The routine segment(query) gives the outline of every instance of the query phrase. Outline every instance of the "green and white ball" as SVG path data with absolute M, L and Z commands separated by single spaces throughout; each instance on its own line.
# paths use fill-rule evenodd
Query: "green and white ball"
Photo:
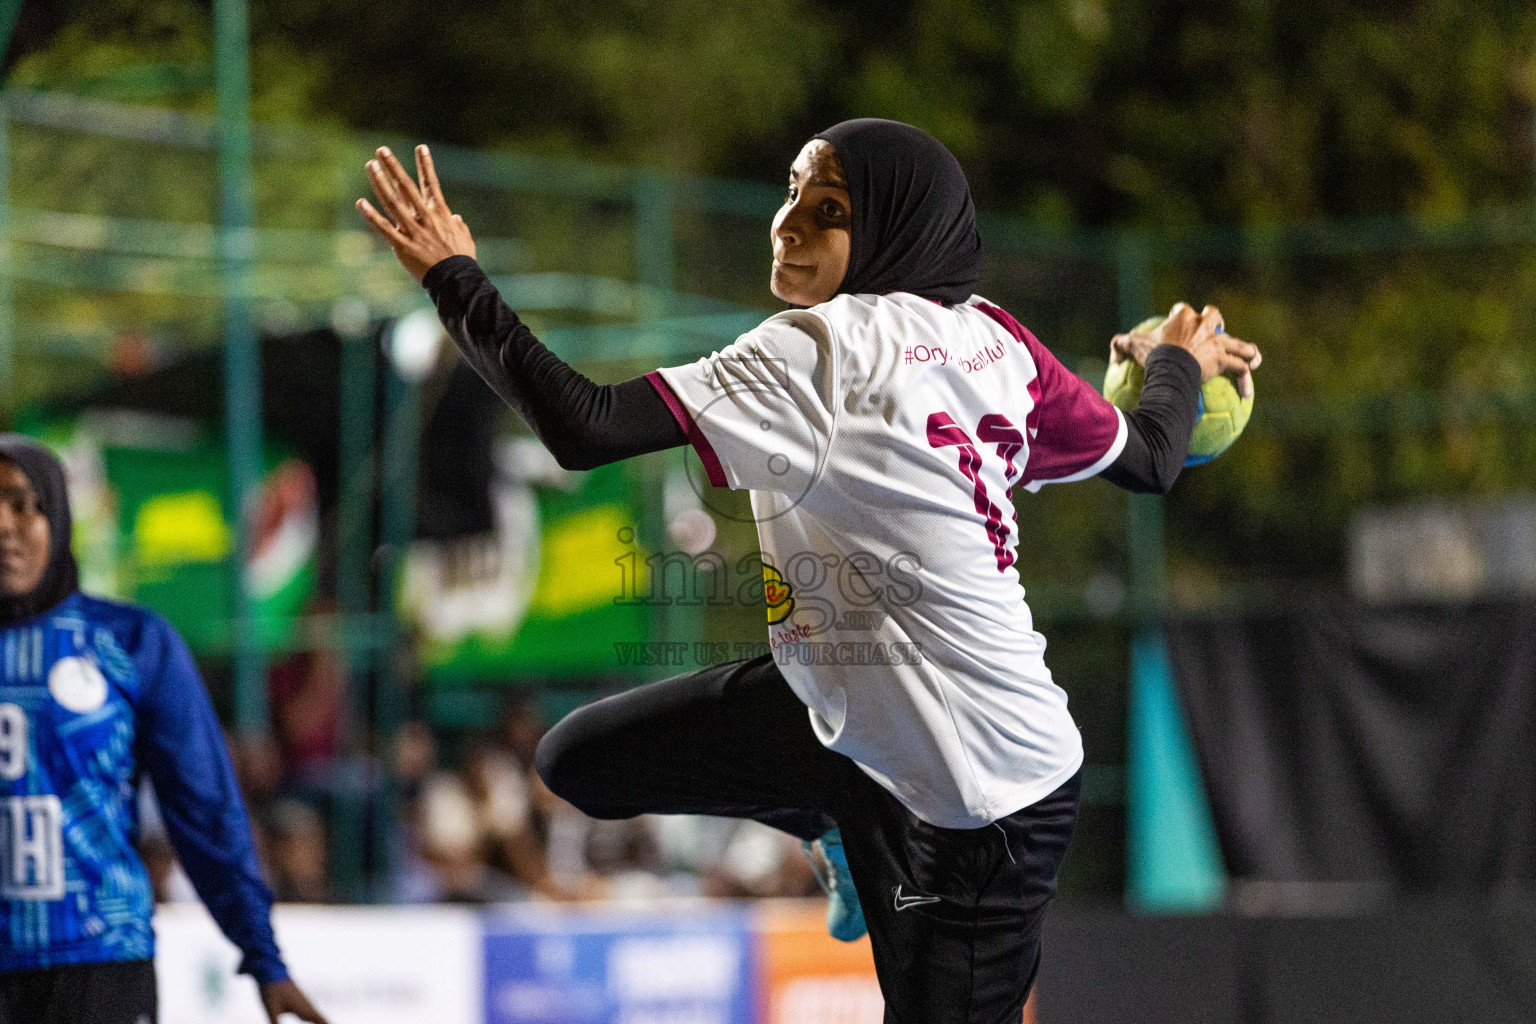
M 1241 434 L 1249 421 L 1253 407 L 1253 396 L 1241 397 L 1231 377 L 1220 375 L 1202 385 L 1196 424 L 1184 466 L 1204 464 L 1224 452 Z M 1109 366 L 1103 386 L 1103 395 L 1124 412 L 1133 410 L 1138 404 L 1145 377 L 1144 368 L 1134 360 L 1127 359 Z M 1132 333 L 1146 333 L 1155 329 L 1167 318 L 1158 316 L 1147 319 L 1137 326 Z

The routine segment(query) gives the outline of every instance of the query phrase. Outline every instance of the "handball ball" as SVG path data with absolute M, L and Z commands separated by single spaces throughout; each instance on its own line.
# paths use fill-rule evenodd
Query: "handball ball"
M 1220 375 L 1204 383 L 1201 389 L 1196 422 L 1184 466 L 1202 465 L 1223 452 L 1241 435 L 1252 413 L 1253 397 L 1241 397 L 1233 380 L 1228 376 Z M 1144 382 L 1144 367 L 1131 358 L 1110 365 L 1106 374 L 1103 395 L 1124 412 L 1137 407 Z M 1166 318 L 1152 317 L 1139 324 L 1131 333 L 1147 333 L 1157 328 Z

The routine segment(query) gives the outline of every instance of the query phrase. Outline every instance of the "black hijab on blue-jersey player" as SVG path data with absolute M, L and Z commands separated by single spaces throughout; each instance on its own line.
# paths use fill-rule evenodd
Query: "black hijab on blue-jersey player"
M 45 446 L 22 434 L 0 434 L 0 458 L 16 465 L 28 478 L 36 495 L 39 508 L 48 520 L 50 535 L 49 557 L 38 585 L 31 592 L 12 598 L 0 598 L 0 628 L 44 612 L 62 602 L 78 589 L 78 568 L 71 550 L 72 521 L 64 468 L 60 460 Z
M 858 294 L 903 291 L 948 304 L 963 302 L 973 294 L 980 279 L 983 252 L 968 182 L 957 160 L 942 143 L 924 131 L 902 122 L 864 117 L 839 123 L 814 137 L 830 142 L 840 159 L 849 188 L 851 207 L 851 246 L 849 266 L 838 293 Z

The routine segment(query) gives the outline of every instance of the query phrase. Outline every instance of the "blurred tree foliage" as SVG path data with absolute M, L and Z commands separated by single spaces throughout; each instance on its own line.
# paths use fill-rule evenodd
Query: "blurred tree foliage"
M 1181 298 L 1221 304 L 1235 332 L 1264 346 L 1257 413 L 1246 437 L 1222 460 L 1183 475 L 1167 507 L 1173 599 L 1190 604 L 1341 582 L 1348 522 L 1361 505 L 1435 495 L 1484 495 L 1536 488 L 1536 249 L 1520 220 L 1501 242 L 1464 246 L 1446 240 L 1349 248 L 1323 228 L 1304 244 L 1275 225 L 1343 218 L 1405 218 L 1445 226 L 1536 204 L 1536 6 L 1516 0 L 1232 0 L 251 0 L 253 105 L 257 120 L 319 127 L 315 153 L 257 162 L 261 225 L 327 230 L 356 223 L 341 200 L 361 185 L 356 144 L 386 135 L 779 183 L 802 140 L 841 118 L 885 115 L 929 128 L 962 158 L 981 206 L 1028 224 L 989 229 L 985 293 L 1017 312 L 1054 350 L 1092 379 L 1121 316 L 1115 232 L 1154 236 L 1148 284 L 1157 308 Z M 1051 639 L 1051 658 L 1099 765 L 1123 760 L 1126 630 L 1095 621 L 1124 610 L 1125 496 L 1102 481 L 1017 496 L 1021 575 Z M 212 8 L 208 0 L 58 0 L 26 4 L 6 62 L 12 86 L 212 113 Z M 17 207 L 207 224 L 217 202 L 213 155 L 27 127 L 12 132 L 12 191 Z M 217 342 L 217 297 L 27 285 L 16 290 L 19 353 L 55 352 L 50 361 L 22 361 L 21 393 L 40 396 L 99 380 L 115 334 L 143 330 L 172 345 Z M 451 198 L 480 233 L 517 237 L 500 269 L 630 276 L 634 270 L 633 214 L 628 206 L 455 183 Z M 683 209 L 676 219 L 679 288 L 766 307 L 763 220 Z M 1118 810 L 1090 807 L 1063 889 L 1111 891 L 1119 884 Z M 708 625 L 714 639 L 759 640 L 762 620 L 749 615 Z M 734 555 L 754 544 L 750 529 L 725 523 L 720 544 Z M 174 275 L 189 261 L 143 259 L 132 273 Z M 1524 418 L 1479 415 L 1490 400 L 1524 408 Z M 377 296 L 410 283 L 384 265 Z
M 1526 199 L 1532 192 L 1531 102 L 1536 93 L 1536 12 L 1528 4 L 1482 0 L 1318 4 L 1257 0 L 1226 4 L 1132 0 L 591 0 L 584 2 L 465 0 L 382 4 L 353 0 L 267 0 L 253 10 L 256 39 L 281 43 L 309 60 L 317 108 L 355 124 L 481 145 L 534 145 L 700 172 L 773 179 L 806 136 L 838 119 L 866 114 L 923 124 L 956 150 L 972 175 L 983 205 L 1064 223 L 1174 226 L 1194 221 L 1247 222 L 1375 213 L 1457 216 L 1474 207 Z
M 705 173 L 774 179 L 805 137 L 834 120 L 863 114 L 900 118 L 928 127 L 962 156 L 984 206 L 1063 224 L 1177 226 L 1193 222 L 1244 223 L 1377 213 L 1454 217 L 1490 204 L 1524 201 L 1532 194 L 1532 101 L 1536 94 L 1536 8 L 1507 0 L 1435 0 L 1317 4 L 1249 0 L 1228 4 L 1135 0 L 476 0 L 255 0 L 251 12 L 257 117 L 334 123 L 479 146 L 516 146 Z M 210 107 L 211 14 L 198 0 L 71 0 L 52 36 L 19 40 L 11 81 L 118 98 Z
M 1240 450 L 1180 484 L 1172 519 L 1176 569 L 1192 596 L 1239 565 L 1252 576 L 1338 577 L 1347 516 L 1362 503 L 1429 494 L 1488 494 L 1536 485 L 1536 435 L 1526 423 L 1439 415 L 1444 404 L 1496 393 L 1517 402 L 1536 391 L 1536 248 L 1524 242 L 1470 249 L 1431 244 L 1358 255 L 1265 241 L 1269 225 L 1329 218 L 1402 215 L 1440 224 L 1532 202 L 1536 192 L 1536 7 L 1495 0 L 1317 3 L 1100 0 L 435 0 L 255 0 L 252 5 L 254 107 L 259 118 L 775 182 L 807 136 L 843 117 L 877 114 L 916 122 L 943 138 L 967 165 L 980 205 L 1056 230 L 1131 229 L 1170 235 L 1205 224 L 1244 228 L 1244 241 L 1155 260 L 1151 284 L 1160 307 L 1180 297 L 1221 302 L 1236 330 L 1265 347 L 1259 416 Z M 9 56 L 13 85 L 211 111 L 211 12 L 196 0 L 70 0 L 45 30 L 23 31 Z M 1039 269 L 1059 252 L 992 237 L 988 293 L 1012 305 L 1070 360 L 1095 357 L 1118 324 L 1111 250 L 1059 275 Z M 624 274 L 629 258 L 626 212 L 484 198 L 481 219 L 531 239 L 530 267 Z M 1051 549 L 1073 564 L 1037 568 L 1080 581 L 1118 555 L 1103 539 L 1120 505 L 1086 496 L 1031 500 L 1064 535 Z M 714 280 L 759 280 L 739 270 L 759 250 L 761 224 L 730 231 L 684 220 L 679 245 L 730 254 L 680 269 L 680 281 L 701 292 Z M 264 223 L 320 223 L 334 179 L 318 184 L 296 164 L 263 178 Z M 1429 415 L 1344 417 L 1336 432 L 1264 420 L 1282 400 L 1356 408 L 1375 399 Z M 91 201 L 81 177 L 37 175 L 33 202 L 58 209 Z M 209 183 L 155 190 L 173 218 L 207 217 Z

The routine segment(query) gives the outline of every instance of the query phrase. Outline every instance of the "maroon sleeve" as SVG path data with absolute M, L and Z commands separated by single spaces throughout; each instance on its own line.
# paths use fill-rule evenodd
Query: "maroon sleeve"
M 980 302 L 978 307 L 999 323 L 1028 353 L 1037 371 L 1029 386 L 1030 409 L 1025 418 L 1029 454 L 1020 481 L 1027 490 L 1037 491 L 1043 484 L 1083 479 L 1097 474 L 1113 462 L 1125 444 L 1126 428 L 1121 414 L 1093 386 L 1067 369 L 1031 332 L 1000 307 Z
M 728 481 L 719 458 L 710 442 L 659 371 L 651 371 L 644 376 L 668 408 L 676 423 L 695 450 L 703 465 L 711 485 L 715 487 L 729 487 Z

